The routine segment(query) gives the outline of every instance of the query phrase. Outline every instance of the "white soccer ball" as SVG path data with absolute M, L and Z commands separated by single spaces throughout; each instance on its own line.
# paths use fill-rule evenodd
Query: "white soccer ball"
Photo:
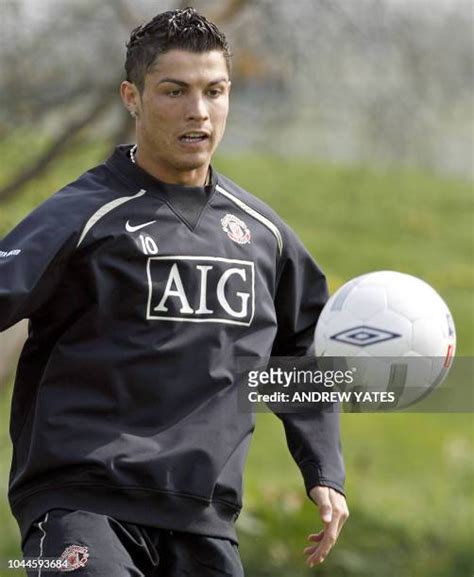
M 445 302 L 431 286 L 417 277 L 393 271 L 377 271 L 357 277 L 343 285 L 327 302 L 319 318 L 315 333 L 315 353 L 323 364 L 336 357 L 333 362 L 340 368 L 354 369 L 355 378 L 354 383 L 360 389 L 370 391 L 395 391 L 397 398 L 396 409 L 410 405 L 424 397 L 443 382 L 449 370 L 455 352 L 456 338 L 453 318 Z

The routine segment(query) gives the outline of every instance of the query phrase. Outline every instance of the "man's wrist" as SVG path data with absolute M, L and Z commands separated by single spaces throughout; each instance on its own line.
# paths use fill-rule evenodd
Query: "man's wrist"
M 341 481 L 326 476 L 316 462 L 307 462 L 300 466 L 303 477 L 307 494 L 310 496 L 310 491 L 317 486 L 326 486 L 335 490 L 345 497 L 344 486 L 343 484 L 344 480 L 343 474 L 341 480 Z

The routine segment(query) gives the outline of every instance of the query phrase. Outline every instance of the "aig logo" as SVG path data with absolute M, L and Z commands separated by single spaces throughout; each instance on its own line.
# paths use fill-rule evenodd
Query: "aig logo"
M 253 319 L 255 303 L 255 278 L 253 262 L 215 257 L 175 256 L 158 256 L 148 258 L 147 272 L 149 287 L 149 294 L 146 319 L 167 320 L 182 322 L 210 322 L 249 326 Z

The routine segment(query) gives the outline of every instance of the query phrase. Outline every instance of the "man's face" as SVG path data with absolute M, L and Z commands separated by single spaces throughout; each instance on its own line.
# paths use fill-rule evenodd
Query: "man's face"
M 195 180 L 192 175 L 205 175 L 212 156 L 223 136 L 228 113 L 230 84 L 226 62 L 223 53 L 217 50 L 199 53 L 176 49 L 158 56 L 154 66 L 145 77 L 143 93 L 136 96 L 138 160 L 145 169 L 153 168 L 156 175 L 170 182 L 186 182 Z

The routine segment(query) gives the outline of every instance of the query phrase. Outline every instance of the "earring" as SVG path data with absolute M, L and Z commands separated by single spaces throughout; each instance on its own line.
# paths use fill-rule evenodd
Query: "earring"
M 129 111 L 132 118 L 135 118 L 136 116 L 136 112 L 135 110 L 131 110 Z

